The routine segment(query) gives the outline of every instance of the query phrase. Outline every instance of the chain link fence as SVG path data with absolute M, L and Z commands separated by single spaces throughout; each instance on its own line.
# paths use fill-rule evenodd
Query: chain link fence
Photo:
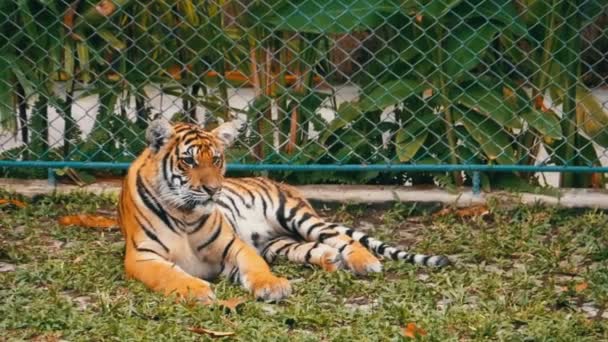
M 603 187 L 608 157 L 608 4 L 603 0 L 417 0 L 301 0 L 297 1 L 243 0 L 73 0 L 5 0 L 0 2 L 0 171 L 3 176 L 40 176 L 38 170 L 52 169 L 63 175 L 66 168 L 125 168 L 145 146 L 144 132 L 149 121 L 159 113 L 170 120 L 196 122 L 209 128 L 238 116 L 249 121 L 249 130 L 229 153 L 232 172 L 271 171 L 278 178 L 299 182 L 414 183 L 471 184 L 486 187 L 513 184 L 538 185 L 538 171 L 562 171 L 561 186 Z

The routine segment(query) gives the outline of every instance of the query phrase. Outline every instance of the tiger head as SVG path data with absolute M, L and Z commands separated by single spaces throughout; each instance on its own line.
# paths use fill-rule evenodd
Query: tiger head
M 148 162 L 151 162 L 152 171 L 148 175 L 149 181 L 155 185 L 161 200 L 165 203 L 179 209 L 190 210 L 198 206 L 212 206 L 220 194 L 226 167 L 224 149 L 233 144 L 240 132 L 244 127 L 244 122 L 237 120 L 227 122 L 210 131 L 206 131 L 201 127 L 194 124 L 180 123 L 173 125 L 163 119 L 157 119 L 151 122 L 146 132 L 146 138 L 148 145 Z

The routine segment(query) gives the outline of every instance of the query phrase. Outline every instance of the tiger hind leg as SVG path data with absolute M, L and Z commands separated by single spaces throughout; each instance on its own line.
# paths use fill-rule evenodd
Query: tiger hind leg
M 443 267 L 450 264 L 449 258 L 441 255 L 427 255 L 414 253 L 396 248 L 356 230 L 339 224 L 328 222 L 318 216 L 312 210 L 305 212 L 306 208 L 302 208 L 300 215 L 294 215 L 292 220 L 286 225 L 296 231 L 307 241 L 314 241 L 329 245 L 335 248 L 340 252 L 347 267 L 356 274 L 362 274 L 381 271 L 381 264 L 375 255 L 396 260 L 402 260 L 413 264 L 436 267 Z
M 290 261 L 298 263 L 318 266 L 324 270 L 329 271 L 334 271 L 342 267 L 342 259 L 339 251 L 331 246 L 317 242 L 298 241 L 290 237 L 282 236 L 269 241 L 261 251 L 262 256 L 269 262 L 273 262 L 278 257 L 285 257 Z
M 329 245 L 338 251 L 347 268 L 356 274 L 364 274 L 377 272 L 381 272 L 382 266 L 379 259 L 370 250 L 350 236 L 336 229 L 338 225 L 327 222 L 316 216 L 308 220 L 310 224 L 304 229 L 308 225 L 295 223 L 295 227 L 304 238 L 308 241 Z

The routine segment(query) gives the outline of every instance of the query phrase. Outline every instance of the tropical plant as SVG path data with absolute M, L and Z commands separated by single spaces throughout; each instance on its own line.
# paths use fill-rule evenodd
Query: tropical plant
M 130 161 L 143 147 L 143 133 L 151 114 L 146 87 L 153 86 L 181 99 L 183 110 L 173 117 L 188 121 L 200 120 L 199 107 L 206 108 L 205 124 L 212 127 L 216 117 L 228 120 L 232 113 L 246 114 L 252 125 L 248 139 L 231 154 L 235 162 L 295 163 L 382 164 L 388 163 L 522 165 L 549 162 L 561 165 L 600 165 L 593 143 L 608 149 L 608 118 L 580 81 L 580 31 L 606 7 L 601 0 L 572 1 L 428 0 L 298 0 L 211 1 L 203 0 L 152 1 L 110 0 L 54 1 L 23 0 L 0 2 L 0 58 L 0 63 L 12 67 L 0 69 L 0 125 L 8 130 L 20 129 L 24 146 L 3 153 L 3 158 L 55 160 Z M 336 68 L 329 63 L 334 37 L 356 33 L 364 37 L 361 49 L 369 55 L 351 79 L 359 89 L 358 100 L 337 104 L 334 86 L 329 83 Z M 447 186 L 471 183 L 471 173 L 337 173 L 280 173 L 274 176 L 302 182 L 436 182 Z M 90 134 L 83 138 L 71 109 L 78 98 L 96 94 L 100 105 Z M 507 185 L 527 186 L 536 182 L 532 174 L 520 173 L 498 176 L 490 172 L 481 174 L 483 187 Z M 65 125 L 62 147 L 48 149 L 49 107 L 57 109 Z M 230 85 L 252 86 L 255 98 L 245 111 L 229 108 Z M 604 182 L 600 176 L 576 177 L 566 174 L 562 182 L 566 186 L 596 186 Z M 541 147 L 550 151 L 551 160 L 535 160 Z M 135 102 L 135 120 L 127 118 L 125 106 Z M 322 108 L 337 113 L 331 121 L 319 114 Z M 64 84 L 65 92 L 56 91 L 58 81 Z

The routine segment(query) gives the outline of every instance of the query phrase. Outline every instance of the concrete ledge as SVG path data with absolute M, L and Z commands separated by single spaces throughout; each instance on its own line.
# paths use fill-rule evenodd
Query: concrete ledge
M 428 187 L 386 186 L 353 185 L 306 185 L 297 187 L 307 199 L 321 202 L 364 203 L 411 202 L 438 202 L 461 207 L 484 203 L 493 198 L 514 203 L 541 203 L 572 208 L 593 208 L 608 209 L 608 192 L 604 190 L 576 189 L 562 189 L 559 197 L 538 194 L 524 193 L 494 192 L 475 195 L 466 187 L 459 193 L 451 193 L 438 188 Z M 63 193 L 69 193 L 75 191 L 91 192 L 96 194 L 107 193 L 113 193 L 117 194 L 120 190 L 121 184 L 120 180 L 99 182 L 82 187 L 65 184 L 51 185 L 45 180 L 30 180 L 4 179 L 0 178 L 0 188 L 29 197 L 42 194 Z

